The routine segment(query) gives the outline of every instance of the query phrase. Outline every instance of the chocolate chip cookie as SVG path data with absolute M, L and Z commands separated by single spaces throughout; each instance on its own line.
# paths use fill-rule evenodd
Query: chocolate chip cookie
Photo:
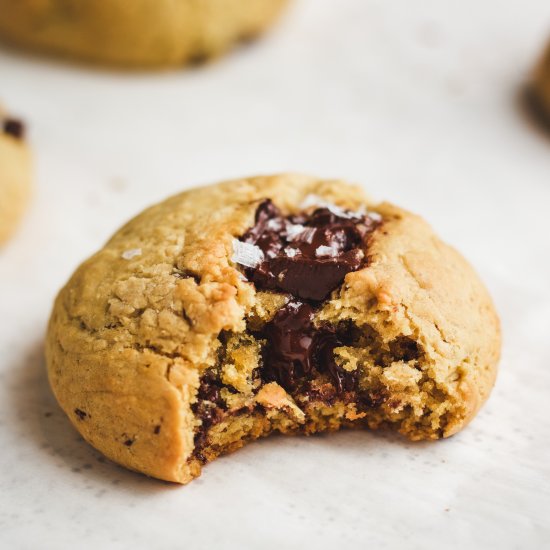
M 30 193 L 31 185 L 31 165 L 29 151 L 24 138 L 24 126 L 21 121 L 10 116 L 0 108 L 0 244 L 7 240 L 15 229 L 26 207 Z
M 0 36 L 9 43 L 37 50 L 92 62 L 131 67 L 158 67 L 178 65 L 218 56 L 237 42 L 250 39 L 260 34 L 272 23 L 288 0 L 107 0 L 49 0 L 45 1 L 23 0 L 0 0 Z
M 110 458 L 127 467 L 162 479 L 184 483 L 199 475 L 204 464 L 255 439 L 274 432 L 310 434 L 342 428 L 394 429 L 413 441 L 452 436 L 470 422 L 489 395 L 494 382 L 500 349 L 499 321 L 487 291 L 470 265 L 452 248 L 441 242 L 423 219 L 389 203 L 372 203 L 357 186 L 291 174 L 239 180 L 187 191 L 148 209 L 121 228 L 100 251 L 80 266 L 56 300 L 48 329 L 46 354 L 50 381 L 59 403 L 84 438 Z
M 526 89 L 525 97 L 526 103 L 531 115 L 535 117 L 540 126 L 550 132 L 550 43 L 544 54 L 537 64 Z

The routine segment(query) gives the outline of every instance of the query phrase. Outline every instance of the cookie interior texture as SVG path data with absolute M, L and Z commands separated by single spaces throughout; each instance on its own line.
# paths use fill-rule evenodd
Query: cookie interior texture
M 6 241 L 12 234 L 16 228 L 24 212 L 30 195 L 31 185 L 31 165 L 30 154 L 24 138 L 24 126 L 21 121 L 7 114 L 0 107 L 0 244 Z
M 90 62 L 129 67 L 162 67 L 191 63 L 218 56 L 237 42 L 250 40 L 263 32 L 276 18 L 289 0 L 111 0 L 107 2 L 102 0 L 52 0 L 41 2 L 30 0 L 0 0 L 0 37 L 8 43 Z
M 469 422 L 487 398 L 494 381 L 500 346 L 499 324 L 491 299 L 472 268 L 455 250 L 440 241 L 423 219 L 390 204 L 371 204 L 360 189 L 340 181 L 325 181 L 293 174 L 233 181 L 185 192 L 145 211 L 117 232 L 105 247 L 81 266 L 57 298 L 49 326 L 46 350 L 50 381 L 59 402 L 81 434 L 108 457 L 128 467 L 162 479 L 184 483 L 199 475 L 203 464 L 271 432 L 310 434 L 344 428 L 393 428 L 412 440 L 435 439 L 455 434 Z M 309 227 L 313 218 L 328 220 L 332 214 L 338 228 L 328 231 L 327 243 L 308 248 L 298 235 Z M 312 283 L 297 289 L 295 274 L 305 269 Z M 331 275 L 315 271 L 315 255 L 328 264 Z M 259 221 L 273 229 L 272 234 L 257 229 Z

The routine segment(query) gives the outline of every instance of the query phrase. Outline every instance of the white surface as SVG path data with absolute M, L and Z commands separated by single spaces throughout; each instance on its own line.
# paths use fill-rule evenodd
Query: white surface
M 547 1 L 447 0 L 299 0 L 280 27 L 266 39 L 204 69 L 157 74 L 128 75 L 82 69 L 0 51 L 1 99 L 28 122 L 37 159 L 36 196 L 17 237 L 0 254 L 0 545 L 4 548 L 267 548 L 541 548 L 550 544 L 550 142 L 526 123 L 517 107 L 516 93 L 550 29 L 550 8 Z M 52 297 L 79 262 L 95 251 L 120 224 L 149 204 L 190 185 L 243 175 L 288 170 L 342 177 L 362 182 L 376 198 L 388 198 L 422 214 L 473 262 L 492 291 L 501 314 L 505 339 L 499 379 L 491 400 L 468 429 L 450 440 L 431 444 L 409 444 L 395 437 L 365 433 L 344 433 L 328 437 L 267 439 L 207 466 L 202 477 L 186 487 L 171 486 L 126 471 L 102 459 L 76 435 L 56 405 L 47 387 L 41 348 Z

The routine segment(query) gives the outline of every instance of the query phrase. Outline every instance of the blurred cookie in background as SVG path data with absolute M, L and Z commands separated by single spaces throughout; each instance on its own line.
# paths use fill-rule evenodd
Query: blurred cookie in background
M 550 44 L 549 42 L 542 57 L 538 62 L 524 91 L 523 96 L 523 103 L 531 119 L 541 128 L 550 133 Z
M 25 140 L 25 128 L 23 122 L 7 114 L 0 105 L 0 244 L 4 243 L 11 235 L 15 229 L 24 211 L 28 201 L 31 188 L 31 166 L 30 153 Z
M 91 62 L 126 67 L 166 67 L 203 61 L 221 55 L 237 42 L 248 41 L 262 33 L 276 18 L 289 0 L 110 0 L 0 0 L 0 38 L 7 43 L 39 51 Z

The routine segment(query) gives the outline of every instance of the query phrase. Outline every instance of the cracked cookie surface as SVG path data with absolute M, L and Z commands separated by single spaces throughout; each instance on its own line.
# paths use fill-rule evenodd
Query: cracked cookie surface
M 220 55 L 236 43 L 250 40 L 265 31 L 277 17 L 289 0 L 111 0 L 107 2 L 100 0 L 44 0 L 0 0 L 0 37 L 6 42 L 31 49 L 95 63 L 131 67 L 162 67 L 194 63 Z
M 271 432 L 308 434 L 345 427 L 395 429 L 412 440 L 435 439 L 455 434 L 470 421 L 487 398 L 494 382 L 500 349 L 499 324 L 491 299 L 473 269 L 455 250 L 440 241 L 423 219 L 388 203 L 372 204 L 359 188 L 342 182 L 290 175 L 237 180 L 188 191 L 150 208 L 121 228 L 101 250 L 79 267 L 57 298 L 48 329 L 46 352 L 50 382 L 60 404 L 83 437 L 115 462 L 157 478 L 185 483 L 200 474 L 203 464 Z M 308 269 L 315 254 L 331 268 L 340 263 L 339 253 L 353 259 L 327 296 L 322 292 L 297 297 L 294 286 L 285 286 L 281 269 L 275 274 L 282 287 L 260 283 L 271 264 L 279 267 L 281 250 L 293 261 L 303 253 L 299 269 Z M 268 198 L 280 212 L 273 229 L 291 219 L 281 242 L 251 263 L 263 271 L 260 279 L 253 278 L 245 256 L 235 253 L 235 240 L 257 247 L 270 235 L 247 237 L 257 223 L 259 208 Z M 336 209 L 330 227 L 310 220 L 330 215 L 305 205 L 311 195 Z M 311 233 L 310 225 L 325 232 L 314 250 L 291 239 Z M 356 216 L 360 238 L 343 239 L 355 230 L 345 219 Z M 304 331 L 305 338 L 292 338 L 297 327 Z
M 23 214 L 29 199 L 31 188 L 31 165 L 30 154 L 24 138 L 24 126 L 21 121 L 10 116 L 0 107 L 0 244 L 7 240 L 14 232 Z

